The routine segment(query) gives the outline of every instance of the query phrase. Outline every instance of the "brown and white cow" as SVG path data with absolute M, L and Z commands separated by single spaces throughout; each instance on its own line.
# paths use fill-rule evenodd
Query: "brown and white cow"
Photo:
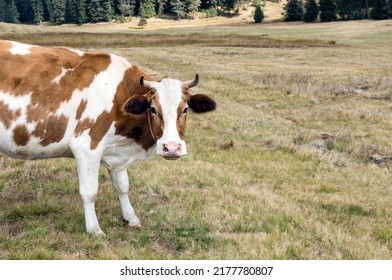
M 80 187 L 80 193 L 84 206 L 86 229 L 88 233 L 102 234 L 97 218 L 94 205 L 98 189 L 98 175 L 100 162 L 108 169 L 112 184 L 118 193 L 124 220 L 131 226 L 139 226 L 140 223 L 130 203 L 128 196 L 129 183 L 126 168 L 133 161 L 146 159 L 155 147 L 158 155 L 168 159 L 176 159 L 187 154 L 187 150 L 184 138 L 187 113 L 189 108 L 196 113 L 202 113 L 214 110 L 217 104 L 206 95 L 200 94 L 192 95 L 188 90 L 198 84 L 198 75 L 193 81 L 183 82 L 168 77 L 156 82 L 136 66 L 116 55 L 103 53 L 89 53 L 63 48 L 47 48 L 8 41 L 0 41 L 0 152 L 17 159 L 38 159 L 60 157 L 74 157 L 76 161 Z

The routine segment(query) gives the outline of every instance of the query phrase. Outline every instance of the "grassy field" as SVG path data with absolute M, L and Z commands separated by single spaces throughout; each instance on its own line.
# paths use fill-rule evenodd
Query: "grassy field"
M 157 78 L 167 74 L 186 81 L 199 72 L 201 80 L 194 92 L 210 94 L 219 103 L 217 112 L 201 116 L 193 114 L 188 118 L 187 140 L 189 156 L 175 162 L 168 162 L 155 156 L 145 162 L 138 162 L 129 167 L 131 201 L 144 226 L 141 231 L 131 231 L 122 227 L 122 220 L 117 195 L 110 185 L 108 173 L 102 168 L 100 175 L 100 189 L 96 206 L 98 218 L 107 238 L 96 238 L 85 233 L 83 213 L 74 161 L 67 159 L 36 161 L 19 161 L 0 156 L 0 259 L 392 259 L 392 27 L 392 20 L 308 24 L 273 23 L 261 25 L 250 24 L 180 28 L 138 31 L 127 29 L 109 33 L 81 27 L 47 27 L 0 25 L 0 37 L 15 40 L 52 46 L 61 45 L 116 53 L 139 65 Z

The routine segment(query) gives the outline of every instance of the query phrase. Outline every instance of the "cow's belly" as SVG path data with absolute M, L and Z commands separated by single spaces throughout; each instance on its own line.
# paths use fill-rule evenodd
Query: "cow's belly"
M 72 135 L 72 127 L 75 124 L 70 124 L 67 122 L 58 125 L 46 125 L 41 124 L 40 130 L 43 133 L 39 134 L 35 133 L 40 123 L 28 123 L 16 122 L 11 124 L 7 127 L 0 123 L 0 152 L 13 158 L 22 159 L 39 159 L 59 157 L 72 157 L 72 154 L 69 148 L 69 142 Z M 60 137 L 55 133 L 59 130 L 64 130 Z M 62 125 L 66 128 L 58 127 Z
M 19 96 L 15 96 L 10 93 L 0 91 L 0 152 L 14 158 L 23 159 L 35 159 L 59 157 L 70 157 L 72 155 L 69 149 L 69 142 L 74 132 L 76 124 L 75 116 L 77 108 L 82 96 L 76 95 L 67 102 L 61 103 L 56 111 L 52 112 L 45 110 L 41 104 L 37 104 L 33 105 L 32 100 L 31 93 Z
M 12 132 L 6 131 L 0 126 L 0 152 L 10 157 L 18 159 L 40 159 L 60 157 L 73 157 L 66 139 L 62 139 L 61 141 L 44 146 L 39 142 L 43 141 L 39 138 L 30 136 L 28 142 L 24 145 L 19 145 L 15 143 L 14 136 Z

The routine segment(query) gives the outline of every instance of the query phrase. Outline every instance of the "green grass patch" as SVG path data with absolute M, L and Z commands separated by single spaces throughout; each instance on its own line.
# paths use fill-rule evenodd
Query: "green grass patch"
M 155 237 L 161 245 L 165 247 L 169 251 L 173 251 L 176 255 L 180 253 L 185 250 L 189 250 L 190 249 L 199 251 L 206 250 L 211 247 L 217 242 L 217 238 L 212 236 L 211 229 L 209 225 L 200 222 L 200 221 L 189 218 L 184 218 L 186 219 L 178 220 L 174 223 L 162 222 L 155 225 L 156 232 L 158 233 Z

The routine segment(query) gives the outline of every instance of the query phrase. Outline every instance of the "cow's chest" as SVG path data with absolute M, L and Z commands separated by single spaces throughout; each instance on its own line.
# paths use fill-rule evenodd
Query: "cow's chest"
M 106 147 L 103 154 L 101 161 L 104 166 L 110 170 L 119 171 L 125 169 L 128 165 L 134 161 L 139 160 L 143 160 L 147 159 L 150 155 L 155 146 L 151 147 L 150 149 L 146 150 L 141 146 L 131 139 L 125 139 L 122 141 L 120 141 L 113 145 Z

